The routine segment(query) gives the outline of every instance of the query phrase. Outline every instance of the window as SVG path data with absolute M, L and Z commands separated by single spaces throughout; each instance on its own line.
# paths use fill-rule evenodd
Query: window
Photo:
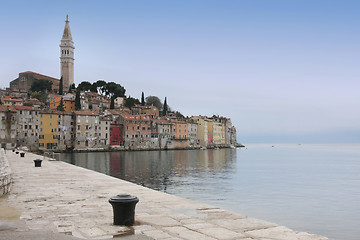
M 44 143 L 39 143 L 39 147 L 44 147 Z
M 40 121 L 40 125 L 43 125 L 43 123 L 44 122 Z
M 52 118 L 52 114 L 50 114 L 50 118 Z
M 44 131 L 43 130 L 43 128 L 40 128 L 40 132 Z
M 110 128 L 110 131 L 112 131 L 112 128 Z
M 24 125 L 24 129 L 27 129 L 27 125 Z
M 58 135 L 53 135 L 53 139 L 58 139 Z M 59 138 L 60 138 L 60 137 L 59 136 Z
M 44 139 L 44 135 L 39 135 L 39 139 Z

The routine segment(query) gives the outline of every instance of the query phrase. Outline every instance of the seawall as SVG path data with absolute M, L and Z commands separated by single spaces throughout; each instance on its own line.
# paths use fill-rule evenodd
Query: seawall
M 104 239 L 128 235 L 143 236 L 149 239 L 229 239 L 262 240 L 266 239 L 279 240 L 329 240 L 325 237 L 305 232 L 298 232 L 277 224 L 234 213 L 212 206 L 149 189 L 141 186 L 63 162 L 43 160 L 42 167 L 34 167 L 33 160 L 44 157 L 30 153 L 26 153 L 24 158 L 12 152 L 0 153 L 6 155 L 12 169 L 14 181 L 11 192 L 8 197 L 9 204 L 21 213 L 20 219 L 25 222 L 25 231 L 35 231 L 41 229 L 49 229 L 55 233 L 61 233 L 87 239 Z M 120 193 L 126 193 L 137 196 L 140 200 L 136 207 L 135 219 L 136 225 L 129 227 L 112 225 L 113 217 L 112 207 L 107 200 Z
M 0 151 L 0 196 L 7 194 L 10 190 L 12 181 L 12 174 L 11 169 L 8 162 L 5 152 L 5 150 L 1 148 Z

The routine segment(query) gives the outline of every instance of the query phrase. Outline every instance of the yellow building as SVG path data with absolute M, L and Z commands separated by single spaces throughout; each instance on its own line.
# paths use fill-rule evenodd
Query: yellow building
M 39 148 L 42 149 L 55 149 L 57 148 L 58 138 L 58 114 L 55 112 L 40 112 L 39 119 Z
M 201 116 L 194 116 L 190 118 L 193 119 L 196 124 L 197 122 L 197 139 L 199 140 L 199 144 L 202 146 L 207 146 L 209 143 L 209 135 L 210 137 L 208 130 L 208 122 L 210 121 L 207 117 Z
M 5 96 L 7 97 L 2 97 L 1 99 L 1 103 L 5 106 L 10 106 L 14 105 L 15 106 L 22 106 L 23 104 L 23 100 L 15 97 L 9 96 Z
M 50 109 L 57 109 L 57 108 L 60 104 L 62 98 L 63 100 L 63 104 L 65 113 L 66 112 L 70 112 L 75 111 L 75 100 L 70 99 L 65 97 L 59 96 L 50 101 Z

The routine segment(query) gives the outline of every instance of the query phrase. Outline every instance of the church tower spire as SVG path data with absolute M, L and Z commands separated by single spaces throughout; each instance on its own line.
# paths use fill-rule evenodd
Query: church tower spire
M 64 30 L 61 41 L 60 46 L 60 68 L 61 76 L 63 79 L 63 85 L 64 89 L 68 89 L 74 82 L 74 48 L 75 50 L 74 44 L 71 33 L 70 26 L 67 14 L 66 18 Z

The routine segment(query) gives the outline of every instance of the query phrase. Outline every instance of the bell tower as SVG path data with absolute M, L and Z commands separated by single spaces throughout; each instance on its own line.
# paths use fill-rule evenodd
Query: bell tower
M 63 34 L 60 45 L 60 70 L 61 76 L 59 76 L 63 78 L 63 89 L 66 90 L 74 83 L 74 51 L 75 47 L 74 46 L 74 42 L 72 41 L 72 37 L 70 29 L 70 23 L 69 25 L 68 14 L 66 17 L 65 26 Z

